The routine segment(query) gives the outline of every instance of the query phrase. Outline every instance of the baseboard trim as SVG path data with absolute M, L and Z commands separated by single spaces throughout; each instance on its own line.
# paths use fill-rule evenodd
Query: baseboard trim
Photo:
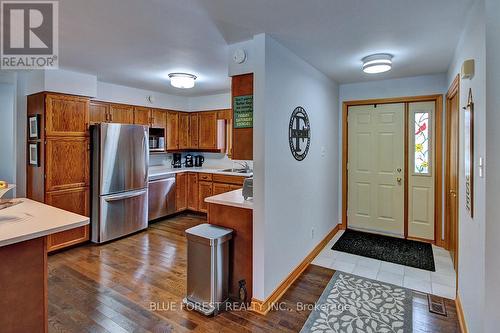
M 459 323 L 460 332 L 463 333 L 468 333 L 468 331 L 466 323 L 462 305 L 461 300 L 457 292 L 455 303 L 456 305 L 457 315 Z
M 263 301 L 253 298 L 251 304 L 251 309 L 252 311 L 262 315 L 266 315 L 280 299 L 288 289 L 303 272 L 309 265 L 312 261 L 334 236 L 339 230 L 340 226 L 338 223 L 316 246 L 294 270 L 288 275 L 265 301 Z

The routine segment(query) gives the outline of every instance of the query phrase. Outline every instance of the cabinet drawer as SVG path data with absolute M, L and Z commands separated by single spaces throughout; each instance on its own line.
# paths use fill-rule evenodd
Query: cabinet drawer
M 47 249 L 49 252 L 67 247 L 73 245 L 81 243 L 89 240 L 89 225 L 84 226 L 60 232 L 47 236 Z
M 201 181 L 212 181 L 212 174 L 208 173 L 199 173 L 198 176 L 198 180 Z
M 240 176 L 236 176 L 219 174 L 213 174 L 213 180 L 214 182 L 230 184 L 242 186 L 244 181 L 245 177 Z

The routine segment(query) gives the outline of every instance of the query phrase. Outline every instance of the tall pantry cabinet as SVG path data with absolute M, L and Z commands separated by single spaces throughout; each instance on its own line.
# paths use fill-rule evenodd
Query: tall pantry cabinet
M 28 96 L 27 103 L 27 111 L 28 119 L 38 118 L 38 134 L 36 138 L 28 134 L 27 197 L 40 202 L 82 215 L 89 216 L 90 212 L 89 192 L 90 180 L 90 172 L 89 109 L 89 98 L 77 96 L 49 93 L 44 92 Z M 52 251 L 87 241 L 89 237 L 89 225 L 47 236 L 47 251 Z M 37 151 L 37 157 L 32 155 Z M 35 146 L 36 150 L 32 150 Z

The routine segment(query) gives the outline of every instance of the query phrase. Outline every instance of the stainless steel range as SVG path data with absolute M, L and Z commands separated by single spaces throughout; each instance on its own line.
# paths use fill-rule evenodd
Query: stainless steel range
M 148 130 L 147 126 L 103 123 L 91 127 L 92 143 L 92 223 L 91 240 L 96 243 L 102 243 L 147 228 L 148 224 L 148 167 L 149 161 Z

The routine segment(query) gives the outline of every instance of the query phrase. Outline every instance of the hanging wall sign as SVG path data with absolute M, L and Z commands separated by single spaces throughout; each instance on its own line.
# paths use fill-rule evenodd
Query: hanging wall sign
M 247 95 L 245 96 L 236 96 L 233 98 L 234 128 L 253 128 L 253 95 Z
M 291 152 L 294 158 L 298 161 L 304 160 L 308 153 L 310 145 L 310 124 L 308 116 L 304 108 L 300 107 L 296 107 L 292 113 L 290 118 L 289 129 L 289 143 Z

